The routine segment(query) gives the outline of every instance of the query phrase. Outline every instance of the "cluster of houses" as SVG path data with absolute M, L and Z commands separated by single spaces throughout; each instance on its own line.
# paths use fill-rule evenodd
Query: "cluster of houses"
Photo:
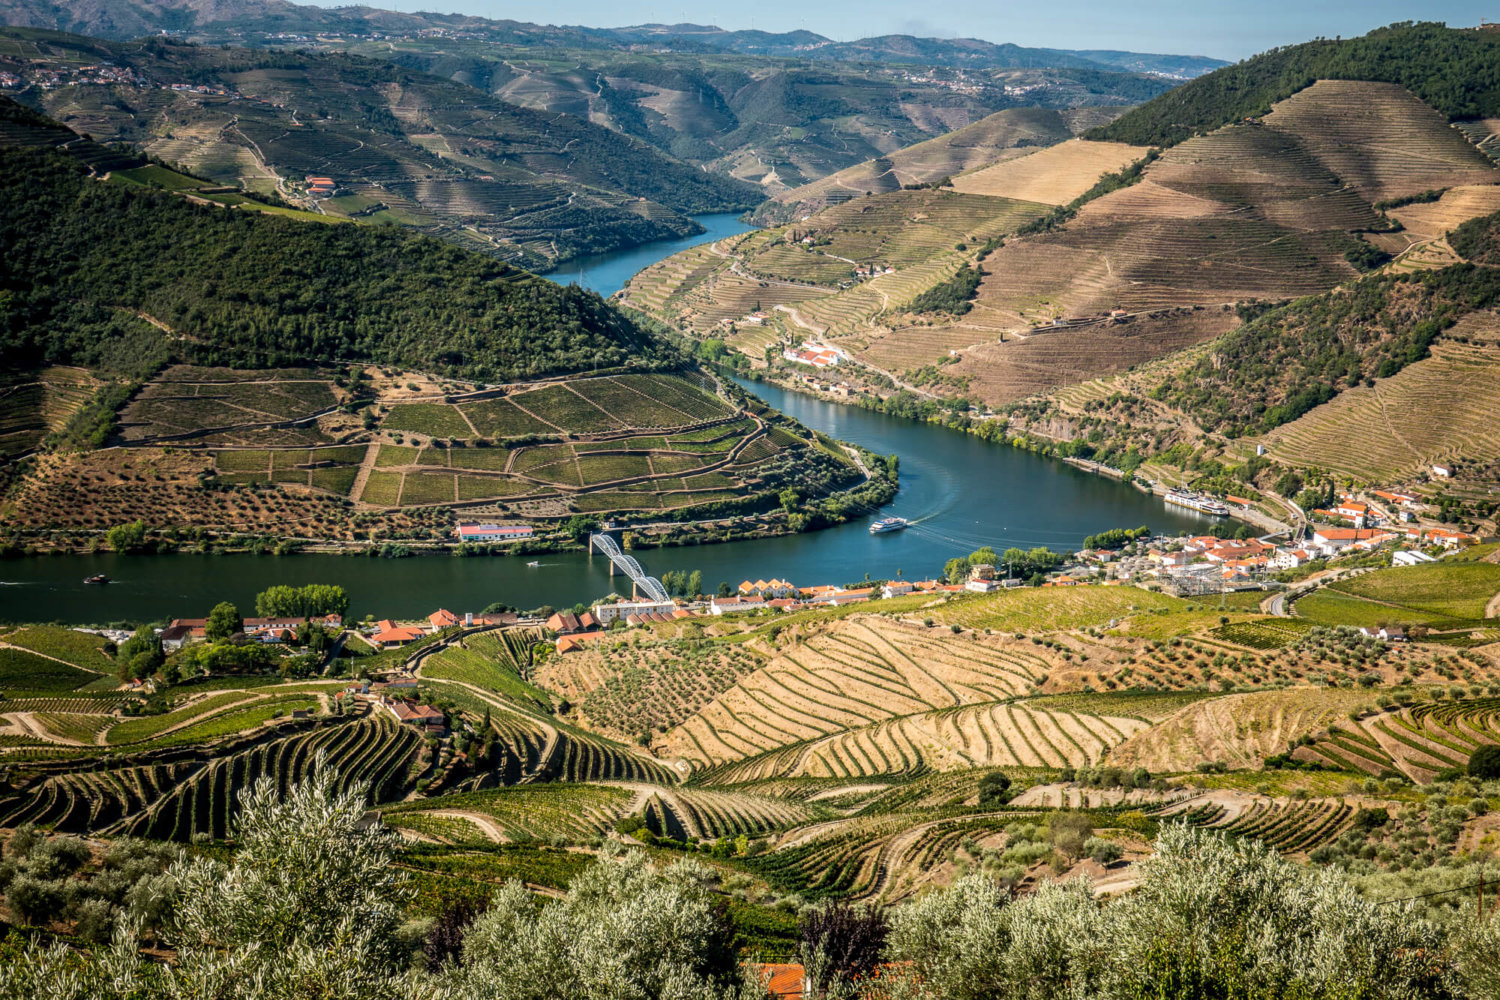
M 86 85 L 143 87 L 149 84 L 148 78 L 133 69 L 104 62 L 62 69 L 42 68 L 31 69 L 24 76 L 9 72 L 0 73 L 0 86 L 9 89 L 20 89 L 33 85 L 45 90 L 74 85 Z
M 1066 567 L 1063 574 L 1081 574 L 1084 578 L 1103 577 L 1105 582 L 1123 583 L 1154 578 L 1176 585 L 1193 584 L 1198 590 L 1259 584 L 1262 579 L 1278 571 L 1294 569 L 1310 561 L 1378 548 L 1391 543 L 1409 546 L 1393 553 L 1394 565 L 1413 565 L 1434 560 L 1422 548 L 1455 549 L 1479 540 L 1475 536 L 1445 528 L 1410 525 L 1366 526 L 1352 518 L 1363 513 L 1358 507 L 1359 502 L 1346 500 L 1330 510 L 1343 510 L 1351 517 L 1345 524 L 1318 524 L 1300 541 L 1278 545 L 1258 539 L 1224 539 L 1209 535 L 1185 538 L 1159 537 L 1142 544 L 1136 553 L 1127 555 L 1111 550 L 1085 550 L 1076 554 L 1082 568 Z
M 314 198 L 329 198 L 335 193 L 337 187 L 332 178 L 324 176 L 309 176 L 305 177 L 306 192 Z
M 310 623 L 336 629 L 342 628 L 342 618 L 337 613 L 324 616 L 288 616 L 243 618 L 240 630 L 252 640 L 265 643 L 282 643 L 289 644 L 295 641 L 298 630 L 303 626 Z M 173 619 L 168 626 L 159 633 L 164 649 L 174 650 L 191 641 L 206 639 L 207 618 Z

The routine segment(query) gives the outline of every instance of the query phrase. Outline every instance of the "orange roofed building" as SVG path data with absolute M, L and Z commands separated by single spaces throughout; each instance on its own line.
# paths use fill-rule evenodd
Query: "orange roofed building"
M 559 636 L 556 642 L 556 653 L 561 654 L 572 652 L 583 648 L 590 643 L 599 641 L 609 633 L 598 631 Z
M 376 634 L 370 636 L 370 641 L 382 649 L 390 649 L 397 648 L 427 636 L 426 630 L 413 626 L 399 626 L 390 619 L 378 621 Z

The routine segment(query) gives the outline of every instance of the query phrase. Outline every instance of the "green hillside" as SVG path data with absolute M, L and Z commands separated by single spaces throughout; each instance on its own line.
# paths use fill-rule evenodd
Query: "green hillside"
M 1402 22 L 1348 40 L 1319 40 L 1272 50 L 1197 79 L 1137 107 L 1114 122 L 1090 133 L 1089 137 L 1146 146 L 1169 146 L 1241 119 L 1268 114 L 1273 104 L 1322 79 L 1375 81 L 1399 84 L 1452 119 L 1483 118 L 1500 113 L 1500 32 L 1450 28 L 1435 22 Z
M 314 225 L 189 202 L 167 192 L 94 181 L 74 160 L 46 150 L 0 150 L 8 182 L 0 192 L 0 240 L 7 248 L 4 326 L 0 344 L 10 364 L 30 361 L 118 367 L 122 360 L 164 359 L 169 343 L 187 358 L 201 363 L 271 367 L 332 358 L 383 362 L 491 380 L 511 380 L 593 368 L 666 361 L 664 350 L 591 292 L 555 286 L 482 255 L 392 228 Z M 142 313 L 171 332 L 133 322 Z
M 1473 263 L 1492 266 L 1500 266 L 1500 212 L 1475 218 L 1461 224 L 1450 233 L 1448 239 L 1455 252 Z

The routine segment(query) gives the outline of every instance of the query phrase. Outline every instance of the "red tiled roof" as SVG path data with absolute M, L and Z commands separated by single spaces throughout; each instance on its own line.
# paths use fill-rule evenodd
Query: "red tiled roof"
M 768 974 L 767 992 L 780 1000 L 795 1000 L 802 997 L 805 973 L 804 966 L 800 964 L 767 963 L 760 966 L 761 974 Z

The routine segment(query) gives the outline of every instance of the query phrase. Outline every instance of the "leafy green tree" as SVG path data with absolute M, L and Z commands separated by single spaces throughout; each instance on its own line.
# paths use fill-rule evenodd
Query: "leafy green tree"
M 702 572 L 699 570 L 693 570 L 689 575 L 686 588 L 686 595 L 691 598 L 695 598 L 702 595 L 703 581 Z
M 205 626 L 205 636 L 211 640 L 223 640 L 243 630 L 243 621 L 236 606 L 228 602 L 219 602 L 211 611 L 207 618 Z
M 1008 802 L 1012 796 L 1011 789 L 1011 780 L 1002 771 L 996 770 L 990 772 L 983 777 L 978 784 L 978 806 L 988 808 L 996 808 Z
M 1483 781 L 1500 779 L 1500 746 L 1494 745 L 1485 745 L 1478 748 L 1470 757 L 1467 767 L 1467 772 L 1470 777 Z
M 142 679 L 151 675 L 161 666 L 165 659 L 161 640 L 153 628 L 142 625 L 119 648 L 116 655 L 119 676 L 123 680 Z
M 347 594 L 342 586 L 325 584 L 311 584 L 301 587 L 274 585 L 256 596 L 256 612 L 261 617 L 288 617 L 292 616 L 309 617 L 335 614 L 347 619 L 350 603 Z
M 147 534 L 146 526 L 143 521 L 139 520 L 133 522 L 112 527 L 106 533 L 106 540 L 111 549 L 117 552 L 124 553 L 136 551 L 143 546 Z
M 1000 558 L 992 547 L 984 546 L 971 553 L 968 558 L 969 566 L 986 565 L 994 566 L 999 564 Z

